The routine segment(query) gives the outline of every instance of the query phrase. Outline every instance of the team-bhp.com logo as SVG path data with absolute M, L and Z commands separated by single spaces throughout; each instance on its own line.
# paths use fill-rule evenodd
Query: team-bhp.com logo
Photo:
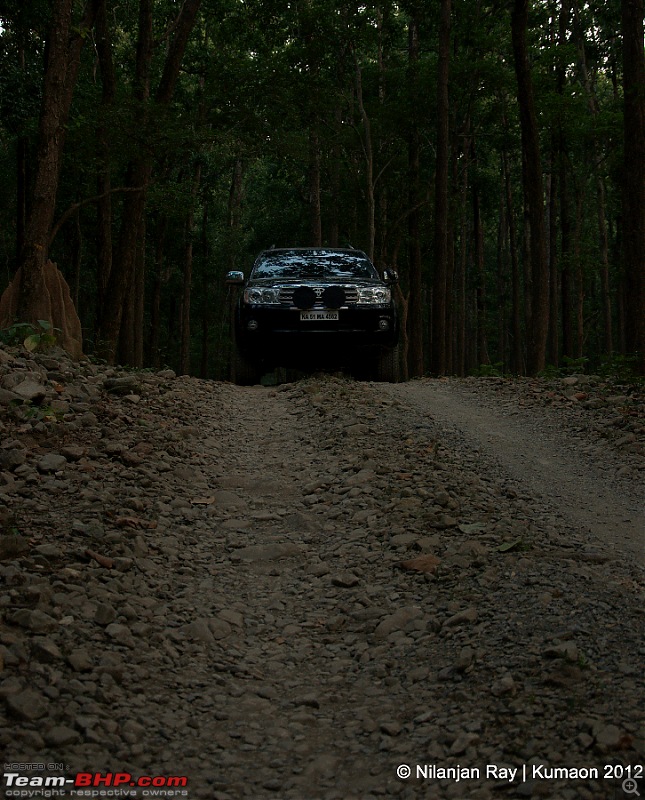
M 4 772 L 5 793 L 7 797 L 101 797 L 105 796 L 116 797 L 158 797 L 162 798 L 177 797 L 187 797 L 188 776 L 145 776 L 134 777 L 131 773 L 119 772 L 112 773 L 88 772 L 81 772 L 72 777 L 61 775 L 27 775 L 16 772 Z
M 74 787 L 119 786 L 141 787 L 170 788 L 186 787 L 189 779 L 185 776 L 141 776 L 135 779 L 130 773 L 77 773 L 74 779 Z

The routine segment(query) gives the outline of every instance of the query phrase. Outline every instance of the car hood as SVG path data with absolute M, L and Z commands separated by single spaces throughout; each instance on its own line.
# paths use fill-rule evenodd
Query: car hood
M 305 277 L 297 279 L 263 278 L 264 279 L 249 279 L 246 286 L 258 286 L 262 287 L 283 286 L 307 286 L 348 285 L 360 287 L 385 286 L 384 282 L 374 279 L 364 279 L 332 277 L 317 278 L 311 277 Z

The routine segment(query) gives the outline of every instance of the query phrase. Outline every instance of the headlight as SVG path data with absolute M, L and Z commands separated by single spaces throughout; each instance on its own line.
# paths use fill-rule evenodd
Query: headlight
M 391 289 L 384 287 L 359 288 L 359 304 L 366 304 L 381 305 L 388 304 L 391 300 Z
M 279 289 L 275 288 L 263 288 L 258 287 L 254 288 L 249 288 L 244 291 L 244 302 L 248 304 L 275 304 L 279 303 Z

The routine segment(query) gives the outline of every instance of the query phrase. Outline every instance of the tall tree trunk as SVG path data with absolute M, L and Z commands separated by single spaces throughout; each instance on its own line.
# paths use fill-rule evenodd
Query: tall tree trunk
M 188 212 L 185 225 L 185 244 L 183 278 L 182 297 L 180 362 L 179 369 L 180 374 L 190 374 L 190 356 L 191 334 L 190 318 L 193 263 L 194 210 L 201 177 L 201 163 L 195 166 L 191 190 L 191 207 Z
M 100 119 L 97 130 L 99 172 L 97 178 L 97 195 L 101 196 L 97 203 L 97 308 L 102 309 L 105 303 L 105 295 L 112 266 L 112 209 L 110 163 L 110 142 L 109 126 L 105 117 L 113 104 L 116 92 L 116 79 L 112 53 L 111 38 L 107 18 L 106 0 L 100 0 L 96 21 L 96 47 L 100 67 L 102 84 L 102 98 L 100 112 Z
M 609 245 L 606 215 L 606 193 L 601 170 L 603 157 L 599 150 L 597 139 L 594 134 L 591 145 L 593 168 L 597 193 L 597 215 L 599 236 L 601 292 L 601 300 L 603 311 L 604 335 L 604 349 L 607 354 L 611 354 L 613 350 L 612 317 L 609 274 Z M 585 33 L 579 18 L 578 1 L 574 0 L 573 5 L 576 35 L 578 40 L 578 44 L 581 81 L 587 96 L 587 104 L 593 119 L 597 119 L 600 111 L 596 95 L 587 64 Z
M 572 357 L 573 353 L 573 326 L 571 308 L 571 227 L 568 203 L 568 186 L 566 168 L 562 152 L 560 152 L 559 187 L 560 235 L 561 267 L 560 272 L 561 288 L 562 342 L 562 352 L 564 356 Z
M 20 136 L 17 142 L 16 161 L 16 198 L 17 202 L 16 219 L 16 262 L 20 264 L 20 258 L 24 248 L 27 211 L 27 189 L 28 183 L 27 174 L 28 152 L 28 137 Z
M 371 127 L 371 123 L 363 102 L 362 79 L 362 72 L 357 56 L 355 62 L 355 79 L 356 95 L 364 133 L 363 142 L 366 174 L 365 185 L 367 212 L 368 240 L 367 254 L 373 261 L 375 244 L 375 202 L 374 179 L 374 160 Z
M 441 0 L 439 27 L 439 48 L 437 86 L 437 148 L 435 182 L 434 268 L 432 302 L 431 340 L 432 344 L 432 370 L 437 374 L 444 374 L 446 367 L 446 323 L 448 248 L 449 176 L 449 78 L 451 14 L 451 0 Z
M 399 284 L 397 284 L 395 290 L 397 301 L 401 311 L 400 326 L 401 335 L 402 373 L 402 380 L 406 382 L 410 379 L 409 364 L 409 326 L 408 322 L 410 293 L 404 294 Z
M 557 242 L 558 238 L 557 215 L 557 172 L 555 168 L 557 160 L 557 142 L 552 139 L 551 162 L 551 170 L 548 185 L 548 255 L 550 279 L 550 299 L 548 351 L 549 363 L 557 366 L 559 362 L 559 301 L 560 297 L 559 284 L 559 266 Z
M 484 253 L 484 234 L 481 217 L 479 190 L 477 174 L 475 170 L 475 178 L 472 189 L 473 233 L 476 275 L 477 279 L 476 290 L 476 300 L 477 352 L 477 366 L 490 364 L 488 349 L 486 318 L 486 277 Z M 474 138 L 471 146 L 475 167 L 477 164 L 477 159 Z
M 643 0 L 622 0 L 623 69 L 624 73 L 624 172 L 623 181 L 624 267 L 626 287 L 626 337 L 628 350 L 638 354 L 638 368 L 645 375 L 645 56 L 643 48 L 643 21 L 644 5 Z
M 547 346 L 547 357 L 548 363 L 557 366 L 559 362 L 559 341 L 560 337 L 559 320 L 559 302 L 560 298 L 559 287 L 558 231 L 557 220 L 558 199 L 557 186 L 558 138 L 557 125 L 550 135 L 549 171 L 546 187 L 547 191 L 546 208 L 547 246 L 549 270 L 549 322 Z M 553 2 L 553 12 L 549 26 L 550 36 L 550 46 L 555 48 L 558 41 L 559 34 L 556 29 L 557 13 L 556 2 Z M 556 82 L 556 92 L 560 87 L 560 77 L 563 71 L 556 64 L 554 71 Z M 561 11 L 564 3 L 560 0 Z
M 193 264 L 193 254 L 192 231 L 194 227 L 193 215 L 190 211 L 185 227 L 185 233 L 186 239 L 184 255 L 182 286 L 182 294 L 180 312 L 180 338 L 179 375 L 190 375 L 191 325 L 191 299 Z
M 407 316 L 409 349 L 408 357 L 409 375 L 415 378 L 424 374 L 423 329 L 422 269 L 420 235 L 420 136 L 415 112 L 413 110 L 411 125 L 408 137 L 408 255 L 409 303 Z M 419 54 L 418 21 L 414 15 L 409 18 L 408 27 L 408 81 L 414 98 L 418 87 L 418 66 Z
M 560 228 L 560 296 L 562 343 L 562 355 L 570 357 L 574 356 L 571 299 L 571 222 L 569 204 L 566 142 L 563 121 L 559 118 L 557 129 L 557 153 L 559 230 Z M 569 25 L 570 8 L 568 0 L 562 0 L 559 22 L 558 47 L 568 47 L 567 36 Z M 566 68 L 562 59 L 562 65 L 557 68 L 556 83 L 558 95 L 563 96 L 566 79 Z
M 484 236 L 481 216 L 478 187 L 474 186 L 472 191 L 473 231 L 475 262 L 477 279 L 476 296 L 476 310 L 477 316 L 476 320 L 477 332 L 477 360 L 478 366 L 491 364 L 488 349 L 486 317 L 486 276 L 484 256 Z
M 144 290 L 145 284 L 145 263 L 146 221 L 145 216 L 142 216 L 140 228 L 135 245 L 134 270 L 131 286 L 124 302 L 122 322 L 119 334 L 119 362 L 136 367 L 142 367 L 144 346 L 143 341 L 143 323 L 145 304 Z
M 142 190 L 127 194 L 123 206 L 121 229 L 107 291 L 107 298 L 100 324 L 100 354 L 111 363 L 115 361 L 124 304 L 128 292 L 134 289 L 137 258 L 137 248 L 143 232 L 147 188 L 152 174 L 152 162 L 148 154 L 142 154 L 130 163 L 127 172 L 127 186 Z M 194 24 L 201 0 L 184 0 L 174 27 L 174 35 L 167 52 L 163 71 L 155 97 L 155 103 L 159 106 L 167 106 L 172 98 L 187 43 Z M 139 13 L 139 28 L 134 87 L 135 100 L 140 104 L 145 121 L 146 108 L 150 95 L 150 68 L 153 47 L 152 28 L 153 0 L 140 0 Z
M 512 186 L 506 151 L 502 150 L 502 163 L 504 175 L 505 194 L 507 217 L 509 247 L 511 263 L 511 330 L 512 336 L 511 359 L 511 369 L 517 374 L 525 374 L 522 341 L 522 320 L 521 283 L 515 214 L 512 195 Z
M 466 372 L 467 313 L 467 300 L 466 277 L 467 257 L 468 249 L 466 245 L 467 233 L 466 205 L 464 201 L 462 206 L 460 232 L 461 245 L 456 278 L 456 346 L 455 369 L 457 375 L 464 376 Z
M 414 378 L 424 374 L 423 329 L 422 263 L 421 256 L 419 194 L 420 184 L 419 170 L 420 172 L 419 141 L 418 133 L 414 132 L 410 135 L 409 150 L 408 182 L 410 210 L 408 218 L 408 254 L 409 300 L 408 329 L 409 337 L 409 375 Z
M 132 365 L 139 368 L 144 367 L 144 329 L 145 307 L 146 249 L 146 237 L 147 223 L 144 215 L 138 243 L 137 256 L 135 268 L 133 329 L 132 333 L 133 347 L 133 356 Z
M 389 257 L 388 224 L 389 194 L 387 183 L 382 182 L 377 193 L 376 203 L 377 207 L 376 212 L 378 222 L 376 226 L 377 234 L 377 243 L 375 247 L 375 259 L 381 266 L 390 263 Z M 378 95 L 380 112 L 384 114 L 386 98 L 386 75 L 387 71 L 384 56 L 384 30 L 383 26 L 384 16 L 383 8 L 377 6 L 376 13 L 376 22 L 378 33 L 377 60 L 378 68 Z M 387 140 L 381 136 L 377 143 L 377 151 L 381 154 L 387 145 Z
M 19 264 L 24 242 L 27 211 L 27 187 L 28 137 L 23 135 L 18 137 L 16 149 L 16 263 Z M 25 53 L 24 38 L 26 34 L 22 33 L 18 56 L 21 71 L 25 73 Z
M 237 268 L 238 254 L 238 238 L 241 220 L 241 212 L 244 193 L 244 182 L 245 166 L 244 161 L 240 158 L 236 158 L 234 163 L 228 200 L 228 227 L 231 235 L 231 239 L 229 249 L 229 256 L 228 269 L 233 270 Z
M 454 373 L 454 342 L 455 338 L 454 321 L 454 296 L 456 254 L 455 250 L 457 209 L 458 163 L 458 142 L 456 134 L 453 129 L 450 147 L 450 173 L 449 210 L 447 232 L 446 297 L 446 308 L 445 317 L 446 333 L 445 356 L 445 371 L 449 374 Z
M 516 374 L 525 374 L 523 339 L 522 334 L 522 293 L 515 209 L 513 199 L 512 183 L 507 150 L 505 145 L 502 145 L 501 158 L 505 198 L 509 248 L 511 267 L 511 324 L 510 333 L 511 337 L 510 360 L 511 370 Z M 508 133 L 508 122 L 505 110 L 502 116 L 503 130 Z
M 150 326 L 149 357 L 151 365 L 155 368 L 160 368 L 160 340 L 161 318 L 161 301 L 162 287 L 167 277 L 164 265 L 166 234 L 168 223 L 167 216 L 162 216 L 157 222 L 154 228 L 155 247 L 154 252 L 154 282 L 152 296 Z
M 136 267 L 138 242 L 142 229 L 147 187 L 153 167 L 147 155 L 140 155 L 128 165 L 126 186 L 141 189 L 125 196 L 123 204 L 121 227 L 115 255 L 105 293 L 105 304 L 99 311 L 99 353 L 110 363 L 117 361 L 117 345 L 120 351 L 118 360 L 129 364 L 128 356 L 131 346 L 133 309 L 132 305 Z M 150 95 L 150 70 L 153 46 L 153 0 L 139 0 L 138 34 L 133 92 L 135 101 L 140 107 L 141 124 L 144 129 L 148 114 L 147 105 Z
M 569 207 L 568 180 L 566 157 L 562 134 L 559 135 L 558 172 L 560 235 L 560 261 L 562 333 L 562 352 L 564 356 L 572 357 L 574 352 L 573 337 L 572 302 L 572 259 L 571 236 L 571 220 Z
M 462 376 L 466 374 L 467 322 L 467 283 L 466 278 L 468 255 L 467 243 L 468 239 L 468 192 L 470 168 L 470 121 L 467 117 L 464 126 L 461 166 L 461 182 L 459 190 L 459 233 L 460 247 L 457 272 L 455 278 L 455 294 L 456 312 L 455 317 L 456 337 L 455 370 L 458 375 Z
M 135 319 L 134 286 L 132 286 L 126 295 L 123 302 L 121 314 L 121 325 L 119 330 L 117 346 L 117 356 L 116 361 L 121 364 L 126 364 L 134 366 L 134 321 Z
M 533 85 L 528 54 L 527 33 L 529 0 L 514 0 L 511 16 L 511 27 L 520 116 L 522 147 L 524 158 L 523 176 L 530 232 L 529 246 L 531 266 L 530 321 L 527 332 L 527 366 L 530 374 L 535 374 L 545 369 L 549 314 L 549 267 L 547 259 L 543 185 L 539 138 L 533 91 Z
M 48 255 L 49 236 L 53 221 L 64 146 L 65 132 L 80 63 L 81 50 L 88 31 L 93 27 L 98 0 L 90 0 L 80 23 L 72 29 L 73 0 L 54 0 L 51 28 L 47 39 L 42 103 L 40 117 L 33 194 L 25 225 L 24 240 L 20 257 L 21 281 L 18 305 L 18 316 L 21 321 L 35 322 L 39 318 L 47 316 L 43 272 Z
M 604 332 L 604 349 L 606 354 L 611 355 L 614 349 L 613 338 L 612 310 L 610 280 L 609 253 L 609 240 L 606 215 L 606 194 L 603 177 L 597 174 L 597 185 L 598 201 L 597 212 L 600 246 L 600 269 Z M 645 305 L 642 310 L 645 312 Z
M 314 247 L 322 247 L 322 218 L 321 195 L 321 155 L 317 120 L 315 119 L 309 131 L 309 194 L 310 216 L 310 244 Z
M 209 209 L 206 197 L 203 202 L 201 228 L 201 259 L 202 263 L 201 278 L 201 303 L 202 307 L 201 322 L 200 376 L 203 380 L 209 377 L 209 342 L 212 317 L 212 304 L 209 297 L 209 286 L 208 273 L 206 266 L 209 262 L 209 246 L 208 231 Z
M 329 232 L 328 239 L 330 247 L 338 247 L 340 239 L 340 223 L 341 205 L 340 198 L 341 184 L 342 150 L 338 136 L 333 142 L 331 154 L 330 177 L 330 191 L 332 200 L 329 210 Z M 342 109 L 339 103 L 335 110 L 335 129 L 341 132 L 343 122 Z
M 584 343 L 584 314 L 585 284 L 582 251 L 582 238 L 583 218 L 586 201 L 585 194 L 582 187 L 578 187 L 576 199 L 576 215 L 574 235 L 573 253 L 575 268 L 575 322 L 576 326 L 575 347 L 575 356 L 578 360 L 583 357 Z
M 74 305 L 78 308 L 79 302 L 81 275 L 81 268 L 83 256 L 83 239 L 80 221 L 80 216 L 76 214 L 76 221 L 74 231 L 72 235 L 72 271 L 73 279 L 71 289 L 71 294 Z
M 507 312 L 508 268 L 509 264 L 508 257 L 508 227 L 506 219 L 505 191 L 502 184 L 499 205 L 499 216 L 497 242 L 497 291 L 498 313 L 498 349 L 499 359 L 502 364 L 502 371 L 506 374 L 508 367 L 508 327 Z
M 626 328 L 626 313 L 625 286 L 624 275 L 619 281 L 617 292 L 617 327 L 619 338 L 619 352 L 623 355 L 627 355 Z

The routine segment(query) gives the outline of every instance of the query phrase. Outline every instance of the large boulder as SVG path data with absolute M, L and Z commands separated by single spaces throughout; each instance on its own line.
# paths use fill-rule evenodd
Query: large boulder
M 79 359 L 83 356 L 82 345 L 82 330 L 80 320 L 73 302 L 68 284 L 54 262 L 47 260 L 44 270 L 44 281 L 46 289 L 46 297 L 42 298 L 41 311 L 39 311 L 39 318 L 48 320 L 56 330 L 57 344 L 64 349 L 75 359 Z M 6 328 L 17 322 L 26 321 L 17 319 L 17 314 L 21 276 L 21 269 L 19 269 L 0 299 L 0 328 Z

